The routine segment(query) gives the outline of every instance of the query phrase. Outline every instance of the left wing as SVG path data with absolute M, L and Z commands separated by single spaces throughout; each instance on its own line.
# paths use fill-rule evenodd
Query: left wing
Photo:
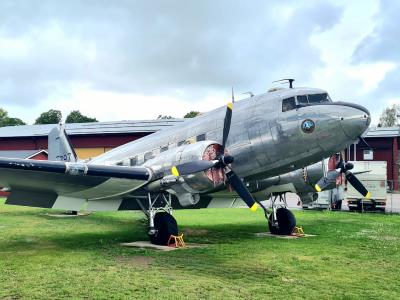
M 152 169 L 145 167 L 132 167 L 116 166 L 96 165 L 85 163 L 72 163 L 57 161 L 42 161 L 26 159 L 18 159 L 0 158 L 0 186 L 10 189 L 11 193 L 5 204 L 51 208 L 55 208 L 77 210 L 86 202 L 96 204 L 102 201 L 105 203 L 113 203 L 114 206 L 121 202 L 124 196 L 141 187 L 151 181 L 153 176 Z

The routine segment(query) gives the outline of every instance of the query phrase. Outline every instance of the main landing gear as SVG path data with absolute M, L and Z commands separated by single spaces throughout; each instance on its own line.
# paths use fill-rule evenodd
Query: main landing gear
M 286 197 L 286 193 L 271 194 L 271 207 L 272 211 L 268 214 L 265 209 L 266 217 L 268 221 L 268 226 L 271 234 L 278 235 L 291 235 L 294 230 L 296 226 L 296 221 L 295 217 L 291 211 L 287 207 Z
M 148 209 L 149 210 L 145 211 L 142 206 L 142 209 L 148 217 L 149 225 L 148 235 L 151 243 L 158 245 L 167 245 L 169 239 L 171 235 L 178 235 L 178 227 L 177 223 L 175 219 L 172 215 L 171 196 L 169 193 L 168 197 L 164 194 L 160 193 L 160 194 L 153 195 L 149 193 L 148 196 Z

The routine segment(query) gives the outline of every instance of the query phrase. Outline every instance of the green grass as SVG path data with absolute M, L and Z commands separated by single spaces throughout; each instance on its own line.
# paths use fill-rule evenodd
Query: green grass
M 299 211 L 295 213 L 299 223 L 307 233 L 318 235 L 314 237 L 288 240 L 253 236 L 255 232 L 265 231 L 265 222 L 261 212 L 254 214 L 245 209 L 219 209 L 176 211 L 175 216 L 182 229 L 203 230 L 203 236 L 187 236 L 185 241 L 210 244 L 205 248 L 196 248 L 166 252 L 121 247 L 118 243 L 146 239 L 146 225 L 142 214 L 134 212 L 96 213 L 86 217 L 63 219 L 52 218 L 44 215 L 49 210 L 7 206 L 0 199 L 0 299 L 193 299 L 398 299 L 400 295 L 400 216 L 392 215 Z

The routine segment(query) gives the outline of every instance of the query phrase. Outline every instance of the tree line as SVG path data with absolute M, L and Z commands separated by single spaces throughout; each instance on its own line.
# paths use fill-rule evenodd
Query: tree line
M 385 127 L 400 126 L 400 104 L 393 104 L 393 105 L 384 109 L 380 117 L 378 127 Z M 59 124 L 62 119 L 62 114 L 60 110 L 51 109 L 51 110 L 42 113 L 36 120 L 34 124 Z M 74 110 L 67 115 L 65 123 L 77 123 L 98 122 L 97 118 L 92 118 L 84 115 L 78 110 Z M 26 123 L 20 119 L 15 117 L 10 117 L 7 111 L 1 108 L 0 109 L 0 127 L 11 126 L 26 125 Z M 199 111 L 191 111 L 184 115 L 184 118 L 193 118 L 201 114 Z M 175 117 L 167 115 L 158 115 L 157 119 L 171 119 Z
M 60 110 L 49 109 L 51 110 L 44 112 L 36 119 L 34 124 L 59 124 L 62 120 L 62 114 Z M 68 114 L 66 118 L 65 123 L 79 123 L 98 122 L 97 118 L 92 118 L 84 115 L 78 110 L 74 110 Z M 0 109 L 0 127 L 26 125 L 24 121 L 18 118 L 14 117 L 10 117 L 7 111 L 1 108 Z M 191 118 L 195 117 L 201 113 L 197 111 L 191 111 L 186 114 L 183 118 Z M 174 117 L 163 115 L 159 115 L 157 119 L 171 119 Z
M 61 111 L 52 109 L 42 113 L 36 120 L 34 124 L 56 124 L 60 123 L 62 119 L 62 115 Z M 0 109 L 0 127 L 26 125 L 26 123 L 20 119 L 15 117 L 10 117 L 7 111 L 1 108 Z M 80 123 L 95 122 L 99 121 L 95 118 L 91 118 L 84 115 L 78 110 L 73 110 L 67 117 L 65 123 Z

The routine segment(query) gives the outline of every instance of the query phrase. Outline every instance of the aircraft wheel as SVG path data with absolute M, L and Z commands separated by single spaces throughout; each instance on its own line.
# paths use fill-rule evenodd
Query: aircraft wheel
M 149 235 L 150 242 L 157 245 L 167 245 L 168 240 L 171 235 L 178 235 L 178 226 L 176 221 L 174 217 L 170 214 L 166 212 L 159 212 L 155 214 L 154 221 L 154 229 L 156 230 L 156 234 Z
M 276 212 L 277 222 L 278 224 L 276 225 L 272 223 L 272 214 L 270 215 L 268 224 L 271 234 L 280 235 L 290 235 L 293 231 L 296 225 L 296 221 L 295 217 L 292 212 L 288 209 L 284 208 L 279 208 Z

